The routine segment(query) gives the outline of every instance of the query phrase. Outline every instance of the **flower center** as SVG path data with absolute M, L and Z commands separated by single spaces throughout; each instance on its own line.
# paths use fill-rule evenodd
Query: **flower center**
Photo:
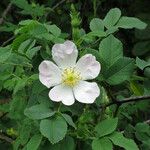
M 69 67 L 71 68 L 64 69 L 63 73 L 62 74 L 62 83 L 64 83 L 64 84 L 72 87 L 76 85 L 81 79 L 80 72 L 79 73 L 76 69 L 75 71 L 75 68 Z

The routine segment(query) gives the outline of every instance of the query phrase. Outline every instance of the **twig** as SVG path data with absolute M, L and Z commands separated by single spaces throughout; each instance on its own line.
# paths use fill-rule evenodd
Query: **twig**
M 0 25 L 3 23 L 4 19 L 7 15 L 12 6 L 12 3 L 9 3 L 9 4 L 5 10 L 4 11 L 0 19 Z
M 7 112 L 3 113 L 0 117 L 0 120 L 4 118 L 8 113 L 9 112 Z
M 148 96 L 140 96 L 127 98 L 120 100 L 118 100 L 114 101 L 102 106 L 100 106 L 100 108 L 104 108 L 108 107 L 112 105 L 116 105 L 115 104 L 119 106 L 123 104 L 131 102 L 135 102 L 145 100 L 150 100 L 150 95 L 146 95 Z
M 54 12 L 55 9 L 64 2 L 67 0 L 62 0 L 59 2 L 50 9 L 49 8 L 46 14 L 45 15 L 46 20 L 50 12 Z
M 1 45 L 2 47 L 6 45 L 16 37 L 14 36 L 13 36 L 7 40 Z
M 13 141 L 14 140 L 9 137 L 1 133 L 0 134 L 0 139 L 5 140 L 7 142 L 12 143 Z
M 61 1 L 56 4 L 56 5 L 52 7 L 52 10 L 56 9 L 57 7 L 66 1 L 67 0 L 61 0 Z
M 148 96 L 140 96 L 134 97 L 126 98 L 120 101 L 116 101 L 119 102 L 121 104 L 127 103 L 130 102 L 138 101 L 145 100 L 150 100 L 150 95 L 146 95 Z

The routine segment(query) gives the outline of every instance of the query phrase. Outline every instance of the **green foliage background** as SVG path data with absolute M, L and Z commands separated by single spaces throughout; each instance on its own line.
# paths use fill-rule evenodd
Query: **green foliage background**
M 150 150 L 150 54 L 150 4 L 149 0 L 73 0 L 2 0 L 0 4 L 0 45 L 1 43 L 0 52 L 0 150 L 86 150 Z M 63 42 L 67 39 L 73 40 L 77 46 L 79 51 L 79 57 L 87 53 L 93 54 L 102 65 L 102 69 L 100 75 L 95 79 L 101 90 L 101 95 L 97 99 L 94 104 L 87 105 L 76 102 L 73 106 L 67 107 L 61 104 L 50 101 L 48 95 L 49 89 L 45 88 L 39 81 L 38 76 L 38 67 L 42 60 L 51 60 L 51 49 L 54 44 Z

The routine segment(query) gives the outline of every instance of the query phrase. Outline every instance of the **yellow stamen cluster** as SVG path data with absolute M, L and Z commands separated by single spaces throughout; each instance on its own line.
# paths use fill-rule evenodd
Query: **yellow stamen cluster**
M 80 72 L 79 73 L 76 69 L 75 71 L 75 68 L 69 67 L 71 68 L 64 69 L 63 73 L 62 74 L 62 83 L 68 86 L 71 86 L 72 87 L 76 85 L 81 79 Z

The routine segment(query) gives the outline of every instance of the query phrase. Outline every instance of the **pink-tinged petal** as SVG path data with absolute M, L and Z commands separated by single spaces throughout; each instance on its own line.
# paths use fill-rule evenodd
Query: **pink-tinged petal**
M 68 106 L 72 105 L 75 101 L 73 94 L 72 88 L 64 85 L 63 84 L 59 84 L 61 85 L 58 85 L 52 88 L 49 93 L 49 96 L 52 101 L 58 102 L 63 101 L 61 102 L 65 105 L 69 105 Z
M 97 84 L 94 82 L 80 81 L 73 89 L 76 100 L 77 100 L 82 103 L 89 103 L 89 104 L 94 102 L 96 98 L 100 95 L 100 90 Z
M 76 65 L 76 67 L 79 71 L 81 74 L 83 80 L 93 79 L 97 77 L 100 71 L 101 67 L 99 62 L 97 61 L 96 60 L 95 56 L 94 56 L 90 54 L 87 54 L 85 55 L 79 59 Z
M 39 79 L 42 84 L 49 88 L 56 85 L 61 83 L 61 71 L 53 62 L 45 60 L 46 61 L 41 62 L 41 64 L 39 66 Z
M 62 44 L 55 44 L 52 48 L 52 53 L 53 59 L 59 67 L 63 69 L 69 67 L 74 67 L 77 59 L 78 53 L 77 47 L 76 47 L 74 43 L 70 41 L 67 41 Z

